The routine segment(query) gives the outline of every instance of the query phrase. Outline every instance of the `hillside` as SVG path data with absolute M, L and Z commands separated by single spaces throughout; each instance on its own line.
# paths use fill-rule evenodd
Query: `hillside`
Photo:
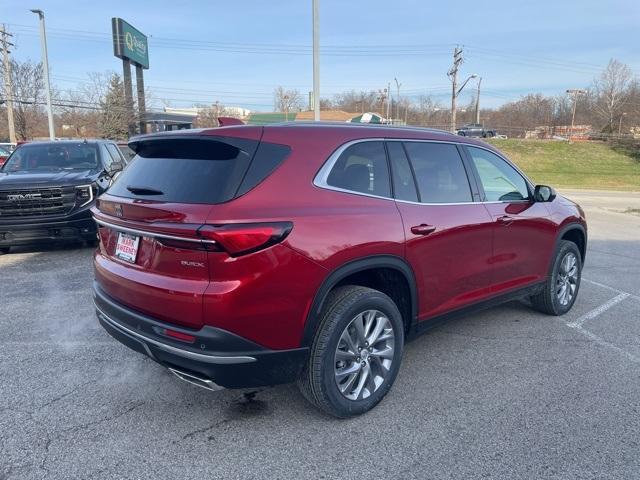
M 494 139 L 489 142 L 502 151 L 513 161 L 535 182 L 563 188 L 626 190 L 640 191 L 640 152 L 627 148 L 611 146 L 610 144 L 597 142 L 575 142 L 570 144 L 566 142 L 548 140 Z

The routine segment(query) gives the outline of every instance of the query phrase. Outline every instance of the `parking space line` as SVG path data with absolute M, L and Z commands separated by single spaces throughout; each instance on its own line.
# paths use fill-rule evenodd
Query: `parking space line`
M 577 318 L 575 321 L 567 323 L 567 326 L 574 328 L 581 327 L 585 321 L 593 319 L 630 296 L 630 294 L 623 292 L 601 305 Z
M 610 290 L 621 294 L 623 293 L 628 295 L 629 297 L 640 301 L 640 296 L 632 294 L 616 288 L 609 285 L 603 284 L 602 283 L 587 279 L 583 278 L 582 281 Z
M 571 322 L 563 322 L 567 326 L 587 337 L 597 344 L 608 349 L 615 351 L 634 363 L 640 363 L 640 357 L 631 353 L 620 347 L 611 343 L 583 327 L 584 322 L 595 318 L 602 314 L 615 305 L 628 298 L 640 300 L 640 296 L 635 295 L 618 289 L 611 286 L 587 279 L 581 279 L 586 282 L 609 290 L 619 294 L 618 295 L 592 310 L 581 316 Z
M 625 357 L 629 360 L 636 363 L 640 363 L 640 357 L 637 356 L 607 341 L 580 326 L 573 327 L 574 329 L 592 340 L 596 343 L 602 346 L 613 350 L 619 353 Z M 566 325 L 571 326 L 570 323 Z

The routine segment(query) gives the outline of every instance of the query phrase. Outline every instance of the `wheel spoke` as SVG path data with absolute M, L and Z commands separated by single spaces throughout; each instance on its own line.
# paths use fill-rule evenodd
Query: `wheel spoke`
M 353 393 L 356 400 L 360 399 L 361 395 L 363 391 L 363 388 L 370 374 L 370 368 L 367 364 L 362 370 L 358 383 Z
M 343 361 L 354 361 L 357 356 L 355 352 L 338 349 L 336 352 L 335 359 L 338 361 L 342 360 Z
M 379 350 L 373 350 L 370 355 L 374 357 L 380 358 L 393 359 L 394 353 L 394 348 L 391 346 L 387 346 L 386 348 Z
M 359 377 L 358 372 L 352 374 L 351 375 L 346 382 L 340 385 L 339 384 L 340 391 L 344 394 L 348 395 L 354 383 L 354 381 Z
M 372 331 L 368 337 L 367 340 L 370 346 L 372 346 L 377 343 L 380 336 L 386 326 L 387 322 L 386 318 L 378 318 Z
M 357 340 L 360 345 L 363 345 L 365 341 L 364 317 L 364 316 L 364 313 L 359 314 L 353 321 L 353 325 L 354 325 L 357 336 Z
M 351 335 L 348 328 L 346 329 L 345 329 L 341 337 L 341 341 L 345 343 L 347 347 L 348 351 L 355 353 L 353 354 L 357 353 L 357 342 Z
M 361 364 L 357 362 L 354 362 L 351 366 L 341 369 L 337 369 L 335 373 L 336 379 L 339 381 L 345 377 L 346 376 L 351 374 L 356 373 L 362 369 Z
M 364 334 L 366 340 L 369 336 L 375 321 L 376 312 L 371 310 L 370 310 L 364 313 L 364 321 L 365 319 L 364 328 Z

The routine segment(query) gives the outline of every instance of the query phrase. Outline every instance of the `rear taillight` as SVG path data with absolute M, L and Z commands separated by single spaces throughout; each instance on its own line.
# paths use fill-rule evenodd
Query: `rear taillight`
M 198 230 L 198 234 L 206 240 L 210 240 L 215 241 L 217 246 L 228 253 L 232 256 L 239 256 L 261 250 L 284 240 L 291 230 L 294 225 L 290 222 L 273 222 L 269 223 L 234 224 L 226 225 L 204 225 Z

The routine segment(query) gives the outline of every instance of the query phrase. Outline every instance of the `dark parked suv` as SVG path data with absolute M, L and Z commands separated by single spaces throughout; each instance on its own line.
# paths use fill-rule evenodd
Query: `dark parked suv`
M 24 143 L 14 151 L 0 170 L 0 252 L 7 253 L 12 246 L 48 243 L 57 241 L 80 240 L 95 242 L 97 229 L 89 211 L 97 196 L 106 190 L 114 176 L 123 168 L 124 160 L 116 144 L 110 141 L 96 140 L 92 141 L 57 141 Z
M 325 124 L 284 124 L 268 126 L 235 126 L 140 136 L 129 144 L 138 155 L 91 210 L 99 227 L 100 246 L 95 255 L 94 299 L 100 323 L 117 340 L 165 366 L 182 379 L 209 389 L 251 387 L 297 381 L 307 400 L 338 418 L 361 414 L 376 405 L 390 389 L 399 370 L 405 341 L 445 318 L 512 299 L 529 297 L 537 310 L 558 316 L 570 310 L 577 297 L 587 241 L 586 224 L 581 208 L 546 186 L 535 186 L 497 150 L 481 142 L 434 130 Z

